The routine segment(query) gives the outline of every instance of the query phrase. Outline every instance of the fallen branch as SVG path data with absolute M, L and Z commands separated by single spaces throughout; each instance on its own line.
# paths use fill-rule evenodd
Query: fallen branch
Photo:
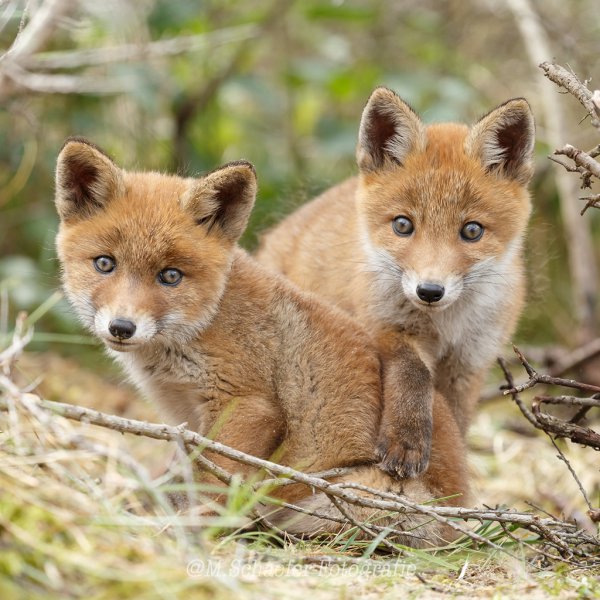
M 359 506 L 402 514 L 424 514 L 456 529 L 475 542 L 487 545 L 497 550 L 504 550 L 500 546 L 473 531 L 459 525 L 456 520 L 481 522 L 490 521 L 516 525 L 537 535 L 539 539 L 563 553 L 565 543 L 570 544 L 575 555 L 587 558 L 588 554 L 576 547 L 582 544 L 600 548 L 600 539 L 581 530 L 574 524 L 550 517 L 542 518 L 538 515 L 510 510 L 476 509 L 457 507 L 421 505 L 402 497 L 364 486 L 353 486 L 331 482 L 326 479 L 249 455 L 204 437 L 181 426 L 175 427 L 167 425 L 127 419 L 79 406 L 43 400 L 31 395 L 26 395 L 28 404 L 66 418 L 103 427 L 117 431 L 167 441 L 174 441 L 189 447 L 204 449 L 283 478 L 282 483 L 290 479 L 307 485 L 341 501 Z M 8 410 L 13 403 L 7 398 L 0 398 L 0 409 Z M 368 493 L 371 497 L 362 496 L 349 491 L 352 487 Z M 367 528 L 375 532 L 385 529 L 368 524 Z M 275 485 L 279 479 L 269 481 L 269 485 Z M 549 537 L 547 531 L 553 532 Z M 332 474 L 339 475 L 337 470 Z M 562 541 L 558 545 L 556 539 Z

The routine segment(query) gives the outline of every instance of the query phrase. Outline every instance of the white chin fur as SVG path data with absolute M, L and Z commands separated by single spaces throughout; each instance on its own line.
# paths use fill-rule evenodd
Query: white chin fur
M 131 343 L 123 342 L 118 342 L 111 338 L 103 337 L 101 339 L 109 350 L 117 352 L 130 352 L 140 348 L 144 344 L 129 342 Z
M 408 298 L 413 305 L 419 309 L 425 312 L 440 312 L 452 305 L 454 301 L 444 302 L 443 300 L 433 303 L 428 303 L 421 300 L 415 295 L 407 295 Z

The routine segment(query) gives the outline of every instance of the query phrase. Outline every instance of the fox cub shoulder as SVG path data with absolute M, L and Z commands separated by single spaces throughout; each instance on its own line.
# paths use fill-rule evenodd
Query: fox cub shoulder
M 340 184 L 292 214 L 264 237 L 257 259 L 301 286 L 317 293 L 365 322 L 381 350 L 389 347 L 383 367 L 397 380 L 405 371 L 395 365 L 405 346 L 411 346 L 433 374 L 435 387 L 446 396 L 464 433 L 485 375 L 501 346 L 513 332 L 524 301 L 522 244 L 530 212 L 530 199 L 526 187 L 533 171 L 534 122 L 528 103 L 520 98 L 509 100 L 489 113 L 471 127 L 454 123 L 424 125 L 418 115 L 390 89 L 378 88 L 373 92 L 362 114 L 357 147 L 358 178 Z M 427 422 L 429 396 L 405 398 L 396 391 L 386 403 L 382 431 L 396 436 L 412 422 Z M 401 397 L 402 405 L 390 404 Z
M 465 493 L 464 448 L 442 397 L 435 399 L 437 436 L 430 471 L 415 481 L 396 481 L 374 466 L 378 425 L 381 417 L 381 378 L 379 357 L 368 336 L 348 317 L 263 269 L 236 246 L 255 201 L 256 181 L 254 170 L 248 162 L 233 162 L 201 178 L 183 178 L 153 173 L 130 173 L 119 168 L 103 152 L 83 140 L 71 140 L 63 147 L 58 159 L 56 181 L 56 206 L 61 220 L 57 243 L 65 292 L 83 324 L 103 342 L 109 353 L 123 365 L 135 383 L 176 423 L 187 422 L 188 426 L 239 450 L 313 472 L 337 467 L 358 466 L 348 480 L 405 493 L 418 500 Z M 338 514 L 325 496 L 297 486 L 279 488 L 281 497 Z M 292 517 L 283 511 L 289 530 L 309 534 L 340 528 L 336 523 L 302 515 Z M 431 543 L 440 533 L 438 525 L 425 524 L 423 543 Z M 216 455 L 213 459 L 223 468 L 248 474 L 241 466 Z M 355 510 L 355 517 L 362 521 L 370 516 Z

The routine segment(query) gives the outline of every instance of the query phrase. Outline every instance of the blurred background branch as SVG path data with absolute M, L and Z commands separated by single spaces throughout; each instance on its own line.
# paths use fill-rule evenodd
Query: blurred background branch
M 65 136 L 86 135 L 130 168 L 173 170 L 192 175 L 242 157 L 256 164 L 260 180 L 259 200 L 243 244 L 253 247 L 260 232 L 306 199 L 355 172 L 354 153 L 359 116 L 370 91 L 380 83 L 394 88 L 429 121 L 454 120 L 470 122 L 509 97 L 525 96 L 532 105 L 538 124 L 537 174 L 533 186 L 535 208 L 528 243 L 530 301 L 518 335 L 530 346 L 572 349 L 594 340 L 597 332 L 597 235 L 590 226 L 599 219 L 591 210 L 582 221 L 576 201 L 577 177 L 548 163 L 545 156 L 569 143 L 576 149 L 597 146 L 596 130 L 580 122 L 579 104 L 562 101 L 557 89 L 542 77 L 537 64 L 560 56 L 585 79 L 594 74 L 600 19 L 593 0 L 569 4 L 529 0 L 438 2 L 434 0 L 376 0 L 367 4 L 358 0 L 245 2 L 207 0 L 200 5 L 179 0 L 112 0 L 98 4 L 89 0 L 7 0 L 0 5 L 0 277 L 14 311 L 38 306 L 57 284 L 53 247 L 56 219 L 52 203 L 54 160 Z M 61 302 L 40 323 L 41 330 L 69 336 L 80 332 Z M 85 356 L 80 348 L 64 347 L 60 351 Z M 593 102 L 586 87 L 586 115 Z M 592 188 L 587 202 L 593 207 L 596 195 Z

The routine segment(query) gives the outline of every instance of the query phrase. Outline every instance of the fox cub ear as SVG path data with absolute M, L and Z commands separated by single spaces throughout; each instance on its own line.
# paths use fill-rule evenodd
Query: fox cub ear
M 481 160 L 486 170 L 498 172 L 507 177 L 515 180 L 522 184 L 527 184 L 533 174 L 533 151 L 535 139 L 535 128 L 534 119 L 528 102 L 521 97 L 507 101 L 486 115 L 472 127 L 466 139 L 465 146 L 467 153 Z
M 197 223 L 205 227 L 210 231 L 216 228 L 231 242 L 235 243 L 245 230 L 256 197 L 257 185 L 256 173 L 252 164 L 246 161 L 234 161 L 219 168 L 198 180 L 182 199 L 182 204 L 185 210 L 192 214 Z
M 417 114 L 396 94 L 391 89 L 380 87 L 374 90 L 369 99 L 363 112 L 360 125 L 357 152 L 357 162 L 361 171 L 367 172 L 396 165 L 402 165 L 410 152 L 422 148 L 425 142 L 425 129 Z
M 103 151 L 83 138 L 70 138 L 65 143 L 57 159 L 55 201 L 59 217 L 64 221 L 89 217 L 96 211 L 104 206 L 109 199 L 124 192 L 124 186 L 122 172 Z

